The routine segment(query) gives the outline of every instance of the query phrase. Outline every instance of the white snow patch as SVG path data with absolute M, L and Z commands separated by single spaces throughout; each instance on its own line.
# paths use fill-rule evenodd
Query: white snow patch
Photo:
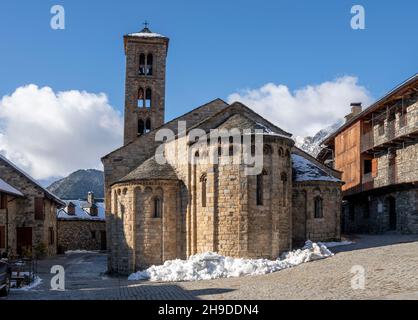
M 67 250 L 69 251 L 65 251 L 65 255 L 78 254 L 83 254 L 98 253 L 98 251 L 94 251 L 82 250 Z
M 12 288 L 9 290 L 14 291 L 28 291 L 35 288 L 41 284 L 42 283 L 42 279 L 40 277 L 36 276 L 35 277 L 33 282 L 28 285 L 20 288 Z
M 354 244 L 354 242 L 350 241 L 341 241 L 339 242 L 322 242 L 322 244 L 326 246 L 328 248 L 336 247 L 340 246 L 344 246 Z
M 246 259 L 227 257 L 222 256 L 216 253 L 210 252 L 203 253 L 192 256 L 187 260 L 177 260 L 166 261 L 163 265 L 157 266 L 153 266 L 143 271 L 139 271 L 130 275 L 127 279 L 132 281 L 139 280 L 144 280 L 168 282 L 205 280 L 245 276 L 260 275 L 275 272 L 284 269 L 296 266 L 302 263 L 326 258 L 334 255 L 323 244 L 307 241 L 303 248 L 283 254 L 282 257 L 274 261 L 265 259 Z
M 149 32 L 136 32 L 138 33 L 134 33 L 128 34 L 129 36 L 138 37 L 159 38 L 164 38 L 166 37 L 162 35 L 157 33 Z

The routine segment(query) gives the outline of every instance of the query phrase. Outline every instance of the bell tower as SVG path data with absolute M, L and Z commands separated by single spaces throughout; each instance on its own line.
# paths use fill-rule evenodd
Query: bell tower
M 148 27 L 148 23 L 144 23 L 145 27 L 140 32 L 128 34 L 124 36 L 124 45 L 126 60 L 125 96 L 124 125 L 124 145 L 134 140 L 139 136 L 145 134 L 154 129 L 159 127 L 164 124 L 165 102 L 166 58 L 168 49 L 169 39 L 162 35 L 152 32 Z

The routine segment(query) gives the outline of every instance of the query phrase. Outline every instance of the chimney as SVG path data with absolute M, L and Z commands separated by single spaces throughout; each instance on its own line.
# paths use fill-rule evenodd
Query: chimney
M 69 202 L 67 206 L 67 214 L 73 216 L 75 215 L 75 204 L 73 202 Z
M 94 193 L 90 191 L 89 193 L 88 191 L 87 201 L 89 204 L 93 204 L 95 203 L 94 194 Z
M 361 102 L 357 102 L 355 103 L 351 103 L 350 105 L 351 109 L 351 113 L 345 116 L 346 122 L 350 121 L 352 118 L 356 116 L 362 112 L 362 104 Z

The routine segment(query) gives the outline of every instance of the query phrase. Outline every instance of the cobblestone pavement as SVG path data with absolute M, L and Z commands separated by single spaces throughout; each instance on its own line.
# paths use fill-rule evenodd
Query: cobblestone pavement
M 106 269 L 106 254 L 75 254 L 68 256 L 61 256 L 39 262 L 39 275 L 43 280 L 41 285 L 29 291 L 13 291 L 7 299 L 17 300 L 28 299 L 142 299 L 180 300 L 191 299 L 418 299 L 418 236 L 383 235 L 385 236 L 361 236 L 354 238 L 355 244 L 331 249 L 337 255 L 327 259 L 304 264 L 296 267 L 267 275 L 194 282 L 170 283 L 129 282 L 124 278 L 109 277 L 104 274 Z M 53 275 L 49 273 L 52 265 L 63 265 L 66 271 L 66 292 L 50 291 L 50 280 Z M 352 290 L 351 285 L 352 274 L 350 269 L 355 265 L 363 266 L 366 272 L 365 290 Z

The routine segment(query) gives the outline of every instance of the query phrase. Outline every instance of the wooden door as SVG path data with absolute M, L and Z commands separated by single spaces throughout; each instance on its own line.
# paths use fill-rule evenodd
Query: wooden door
M 27 253 L 32 253 L 32 228 L 30 227 L 19 227 L 16 229 L 17 241 L 17 254 L 20 255 Z

